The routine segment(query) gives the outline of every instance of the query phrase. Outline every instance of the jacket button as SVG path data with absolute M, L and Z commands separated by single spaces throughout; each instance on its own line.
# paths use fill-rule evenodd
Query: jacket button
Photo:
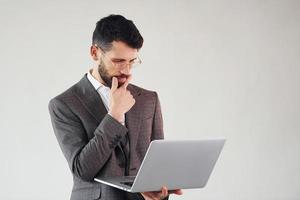
M 125 163 L 121 162 L 119 163 L 119 167 L 124 168 L 125 168 Z

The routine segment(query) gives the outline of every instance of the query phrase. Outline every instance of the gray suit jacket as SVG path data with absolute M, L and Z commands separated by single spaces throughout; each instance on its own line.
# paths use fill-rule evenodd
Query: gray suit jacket
M 150 142 L 155 139 L 163 139 L 163 130 L 162 117 L 160 105 L 156 92 L 148 91 L 139 87 L 129 84 L 127 88 L 131 93 L 136 101 L 135 105 L 126 113 L 125 127 L 109 115 L 98 93 L 88 80 L 85 73 L 83 78 L 77 83 L 61 94 L 50 100 L 49 105 L 49 110 L 54 131 L 56 137 L 73 175 L 73 187 L 71 196 L 71 200 L 111 199 L 109 200 L 126 199 L 143 199 L 140 194 L 131 194 L 93 181 L 94 177 L 99 176 L 113 176 L 136 175 Z

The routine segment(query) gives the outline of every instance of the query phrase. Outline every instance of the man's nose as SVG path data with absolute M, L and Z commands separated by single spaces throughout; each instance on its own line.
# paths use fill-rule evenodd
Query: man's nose
M 131 69 L 129 64 L 127 64 L 126 67 L 124 67 L 121 71 L 121 73 L 126 74 L 126 75 L 130 74 L 130 69 Z

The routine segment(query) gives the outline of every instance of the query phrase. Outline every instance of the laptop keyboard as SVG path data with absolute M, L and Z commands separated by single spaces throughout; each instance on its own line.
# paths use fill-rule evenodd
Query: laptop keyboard
M 120 183 L 128 186 L 132 186 L 133 184 L 133 182 L 122 182 Z

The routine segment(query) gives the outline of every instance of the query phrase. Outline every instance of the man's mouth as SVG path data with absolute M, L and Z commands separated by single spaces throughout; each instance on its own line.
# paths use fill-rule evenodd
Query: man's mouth
M 119 83 L 125 83 L 128 77 L 127 75 L 119 75 L 121 76 L 116 76 L 116 78 L 117 78 Z

